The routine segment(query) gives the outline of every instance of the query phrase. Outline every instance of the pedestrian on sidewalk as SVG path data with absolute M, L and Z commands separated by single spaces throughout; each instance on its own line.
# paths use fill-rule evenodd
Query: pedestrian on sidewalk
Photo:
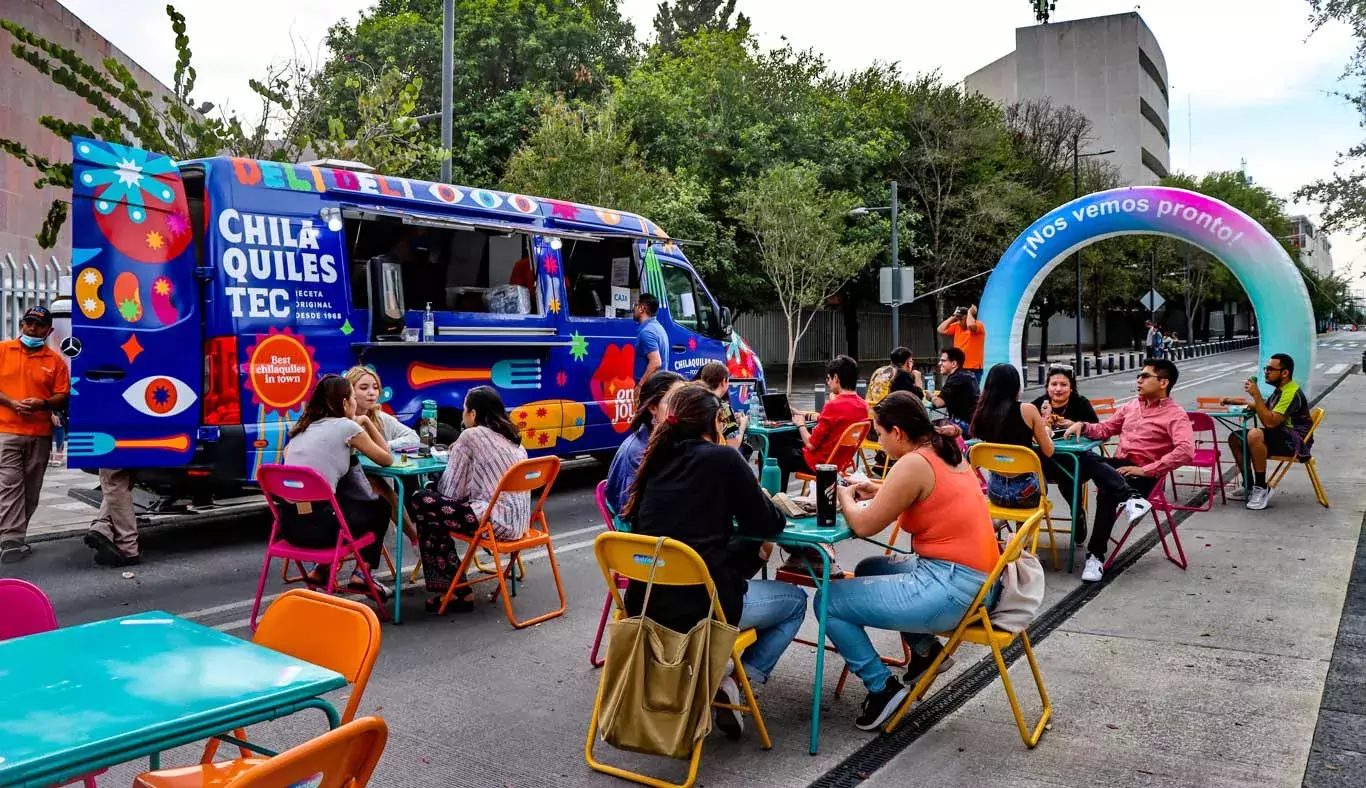
M 1266 471 L 1268 456 L 1308 458 L 1311 443 L 1305 440 L 1312 426 L 1312 416 L 1307 396 L 1293 379 L 1294 361 L 1288 354 L 1273 354 L 1264 369 L 1264 381 L 1276 389 L 1269 398 L 1264 399 L 1255 381 L 1251 378 L 1243 385 L 1250 398 L 1232 397 L 1221 400 L 1226 405 L 1252 406 L 1263 427 L 1249 429 L 1247 435 L 1252 471 L 1251 489 L 1241 485 L 1227 496 L 1234 500 L 1245 500 L 1248 510 L 1261 510 L 1267 507 L 1272 493 L 1267 486 Z M 1229 434 L 1228 442 L 1238 468 L 1244 468 L 1243 441 L 1237 431 Z
M 120 567 L 140 564 L 136 516 L 133 506 L 132 491 L 134 480 L 134 471 L 127 469 L 101 468 L 99 474 L 102 499 L 98 514 L 84 538 L 84 543 L 94 551 L 94 561 L 101 566 Z
M 941 323 L 938 329 L 940 333 L 953 339 L 954 347 L 962 351 L 965 357 L 962 368 L 974 376 L 978 385 L 981 385 L 984 368 L 984 349 L 986 334 L 986 326 L 976 319 L 977 313 L 977 305 L 966 307 L 958 307 L 952 315 Z
M 52 445 L 52 413 L 64 407 L 70 392 L 70 375 L 65 362 L 57 352 L 46 346 L 46 340 L 52 329 L 52 314 L 45 306 L 34 306 L 21 317 L 19 338 L 0 343 L 0 563 L 11 564 L 27 558 L 31 552 L 26 540 L 29 523 L 37 507 Z
M 1143 516 L 1152 508 L 1146 498 L 1173 470 L 1190 464 L 1194 456 L 1193 430 L 1185 410 L 1171 398 L 1170 393 L 1178 378 L 1178 368 L 1168 359 L 1147 359 L 1137 378 L 1137 398 L 1123 405 L 1114 416 L 1099 424 L 1073 423 L 1064 434 L 1068 440 L 1083 434 L 1093 440 L 1106 440 L 1118 434 L 1120 441 L 1114 457 L 1103 457 L 1090 453 L 1080 454 L 1081 482 L 1093 478 L 1097 483 L 1097 500 L 1094 526 L 1087 547 L 1088 552 L 1081 579 L 1086 582 L 1096 582 L 1102 579 L 1109 541 L 1121 506 L 1125 508 L 1131 521 Z

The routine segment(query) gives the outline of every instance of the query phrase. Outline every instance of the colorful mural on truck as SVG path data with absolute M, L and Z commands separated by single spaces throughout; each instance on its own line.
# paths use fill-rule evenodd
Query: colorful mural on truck
M 569 315 L 560 238 L 587 235 L 630 239 L 643 289 L 661 297 L 661 319 L 672 341 L 671 368 L 688 376 L 708 360 L 724 361 L 735 377 L 762 378 L 763 371 L 751 349 L 733 332 L 704 333 L 669 318 L 666 270 L 713 310 L 719 310 L 681 251 L 655 223 L 628 212 L 488 190 L 309 166 L 219 157 L 182 163 L 120 145 L 77 138 L 73 213 L 75 332 L 84 344 L 72 370 L 100 407 L 73 407 L 73 426 L 99 454 L 73 456 L 75 466 L 184 467 L 195 473 L 253 478 L 260 464 L 278 462 L 289 431 L 320 376 L 361 364 L 376 370 L 384 384 L 381 407 L 409 425 L 416 423 L 423 400 L 434 400 L 447 423 L 457 422 L 468 389 L 485 384 L 499 389 L 530 453 L 577 454 L 615 450 L 634 415 L 635 325 L 626 309 L 602 318 Z M 380 210 L 424 221 L 471 221 L 494 232 L 530 235 L 537 307 L 532 314 L 515 316 L 517 331 L 509 333 L 507 315 L 437 311 L 438 342 L 369 342 L 370 313 L 355 305 L 342 209 Z M 408 304 L 403 326 L 420 328 L 422 313 Z

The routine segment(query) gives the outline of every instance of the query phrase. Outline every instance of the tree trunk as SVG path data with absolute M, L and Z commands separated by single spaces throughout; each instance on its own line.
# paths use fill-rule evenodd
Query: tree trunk
M 937 359 L 941 345 L 941 336 L 938 332 L 938 326 L 943 322 L 946 306 L 945 295 L 945 291 L 935 294 L 933 322 L 935 335 L 934 338 L 935 358 Z
M 795 325 L 800 316 L 800 307 L 795 314 L 785 314 L 788 344 L 786 394 L 790 397 L 792 393 L 793 379 L 797 339 L 795 333 Z

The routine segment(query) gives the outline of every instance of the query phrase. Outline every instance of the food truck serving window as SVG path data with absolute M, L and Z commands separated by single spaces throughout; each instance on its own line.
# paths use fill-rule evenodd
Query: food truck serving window
M 565 239 L 561 251 L 568 294 L 568 313 L 573 317 L 631 318 L 631 309 L 640 290 L 639 275 L 635 254 L 636 241 L 632 238 L 598 236 L 591 240 Z
M 346 208 L 344 213 L 354 305 L 360 309 L 369 309 L 367 279 L 370 262 L 398 262 L 404 303 L 407 310 L 422 310 L 429 301 L 437 311 L 522 315 L 539 313 L 534 291 L 535 279 L 531 271 L 532 237 L 516 228 L 495 224 L 415 215 L 364 208 Z

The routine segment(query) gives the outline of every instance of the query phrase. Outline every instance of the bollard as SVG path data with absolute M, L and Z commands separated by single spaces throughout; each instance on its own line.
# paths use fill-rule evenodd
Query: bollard
M 813 388 L 814 404 L 814 410 L 817 412 L 823 410 L 826 398 L 826 388 L 824 384 L 815 384 Z
M 1041 386 L 1046 384 L 1047 370 L 1047 365 L 1041 362 L 1038 366 L 1038 381 Z
M 1083 377 L 1089 377 L 1091 373 L 1091 361 L 1090 357 L 1083 357 Z
M 1113 352 L 1108 355 L 1108 371 L 1112 373 L 1115 371 L 1115 358 Z
M 856 384 L 856 391 L 860 398 L 866 399 L 868 385 L 868 381 L 865 379 L 859 379 Z
M 1126 367 L 1126 361 L 1124 353 L 1120 353 L 1118 357 L 1119 371 L 1125 371 Z

